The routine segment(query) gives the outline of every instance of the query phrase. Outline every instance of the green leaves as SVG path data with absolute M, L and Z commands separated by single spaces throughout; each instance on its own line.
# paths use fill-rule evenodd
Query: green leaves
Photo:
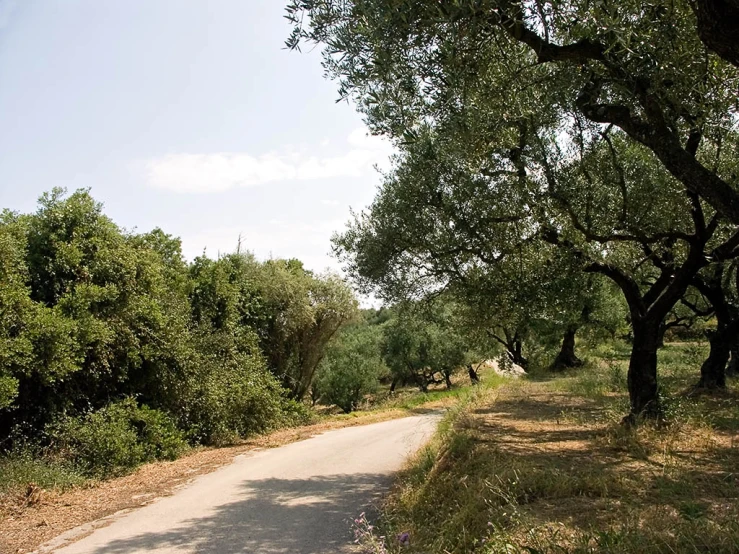
M 377 390 L 379 378 L 388 372 L 381 356 L 381 332 L 379 327 L 362 322 L 344 328 L 328 345 L 325 356 L 319 366 L 313 392 L 324 404 L 335 404 L 347 413 L 355 409 L 365 396 Z
M 113 400 L 129 396 L 174 418 L 193 442 L 226 442 L 239 436 L 267 430 L 303 413 L 300 407 L 287 400 L 281 381 L 295 387 L 292 394 L 300 397 L 308 387 L 330 337 L 357 309 L 351 290 L 336 276 L 313 276 L 296 260 L 277 260 L 261 263 L 248 254 L 233 254 L 216 260 L 200 257 L 188 266 L 181 254 L 180 241 L 158 229 L 140 236 L 124 233 L 106 215 L 86 190 L 67 194 L 58 188 L 41 198 L 38 212 L 22 216 L 5 212 L 0 219 L 0 432 L 6 432 L 19 423 L 34 434 L 66 414 L 72 417 L 90 410 L 103 410 Z M 101 431 L 103 439 L 129 441 L 130 433 L 112 422 L 114 429 Z

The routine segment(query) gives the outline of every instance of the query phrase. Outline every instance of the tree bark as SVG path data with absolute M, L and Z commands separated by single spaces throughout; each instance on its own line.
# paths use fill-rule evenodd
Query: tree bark
M 581 367 L 584 362 L 576 356 L 575 349 L 575 339 L 578 326 L 576 325 L 569 325 L 564 334 L 560 350 L 552 366 L 552 371 L 560 371 L 569 368 Z
M 731 338 L 730 353 L 730 358 L 728 364 L 726 368 L 726 377 L 735 377 L 739 371 L 739 337 L 735 336 Z
M 692 4 L 697 20 L 697 25 L 699 37 L 706 47 L 728 62 L 739 68 L 739 0 L 697 0 Z
M 725 270 L 723 263 L 712 266 L 713 271 L 703 275 L 697 275 L 694 279 L 694 285 L 712 305 L 717 322 L 717 327 L 715 331 L 707 333 L 710 347 L 709 355 L 701 367 L 701 376 L 695 388 L 710 389 L 723 389 L 726 385 L 726 371 L 730 358 L 732 347 L 736 347 L 736 340 L 739 330 L 739 310 L 727 296 L 723 285 Z
M 709 335 L 710 352 L 708 357 L 701 366 L 701 376 L 696 388 L 713 389 L 723 389 L 726 385 L 726 376 L 725 372 L 727 364 L 729 360 L 731 347 L 730 336 L 731 329 L 723 328 L 725 329 L 718 329 Z
M 626 420 L 633 423 L 639 418 L 655 418 L 661 416 L 657 382 L 657 355 L 659 339 L 659 328 L 661 321 L 657 319 L 646 319 L 633 322 L 634 339 L 628 368 L 627 381 L 630 398 L 631 410 Z
M 665 345 L 665 337 L 668 326 L 666 322 L 663 322 L 660 326 L 658 336 L 658 348 L 663 348 Z
M 445 382 L 447 389 L 451 389 L 452 387 L 452 383 L 450 377 L 450 373 L 446 372 L 444 372 L 444 376 Z
M 475 385 L 480 383 L 480 381 L 479 377 L 472 364 L 468 364 L 467 368 L 471 383 L 471 384 Z
M 508 347 L 508 355 L 511 362 L 517 365 L 526 370 L 528 366 L 528 360 L 523 356 L 522 351 L 522 341 L 516 337 L 509 343 Z

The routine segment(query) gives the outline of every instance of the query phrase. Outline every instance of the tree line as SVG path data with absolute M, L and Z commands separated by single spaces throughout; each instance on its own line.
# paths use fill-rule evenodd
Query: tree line
M 297 50 L 304 44 L 321 46 L 328 75 L 337 81 L 340 98 L 353 100 L 373 132 L 391 138 L 398 153 L 371 207 L 358 215 L 333 242 L 353 278 L 364 288 L 389 301 L 426 298 L 443 293 L 474 312 L 482 330 L 506 347 L 516 361 L 524 363 L 527 328 L 538 321 L 558 322 L 566 330 L 562 344 L 573 344 L 579 326 L 590 319 L 602 291 L 617 287 L 626 306 L 632 346 L 628 375 L 630 410 L 625 422 L 661 415 L 657 359 L 664 332 L 694 317 L 714 316 L 717 327 L 709 334 L 710 351 L 695 385 L 708 389 L 725 387 L 726 369 L 736 363 L 739 307 L 737 292 L 739 245 L 739 137 L 736 117 L 739 64 L 725 33 L 734 23 L 721 19 L 737 11 L 732 2 L 628 2 L 473 0 L 450 2 L 403 0 L 353 0 L 345 2 L 294 0 L 285 13 L 294 26 L 286 45 Z M 567 351 L 560 362 L 577 362 Z
M 167 436 L 178 442 L 213 444 L 305 419 L 308 413 L 301 401 L 309 390 L 327 346 L 340 327 L 357 315 L 357 302 L 350 287 L 336 275 L 311 273 L 297 260 L 258 260 L 248 253 L 235 253 L 212 259 L 203 255 L 188 263 L 182 256 L 180 241 L 159 229 L 146 233 L 125 232 L 105 215 L 102 207 L 85 189 L 68 194 L 57 188 L 41 197 L 37 211 L 28 215 L 4 211 L 0 217 L 0 438 L 4 450 L 28 441 L 81 448 L 93 456 L 113 455 L 104 445 L 130 435 L 133 441 L 120 451 L 148 448 L 146 434 L 158 428 L 160 442 Z

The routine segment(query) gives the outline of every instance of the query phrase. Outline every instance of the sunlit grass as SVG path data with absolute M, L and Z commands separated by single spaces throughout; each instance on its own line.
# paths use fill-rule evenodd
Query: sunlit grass
M 629 407 L 626 389 L 627 345 L 616 344 L 590 355 L 586 367 L 553 380 L 522 381 L 476 394 L 448 415 L 435 439 L 412 460 L 385 506 L 380 527 L 382 534 L 389 537 L 408 531 L 411 545 L 402 547 L 391 539 L 387 544 L 389 552 L 428 553 L 501 552 L 550 553 L 648 553 L 739 552 L 739 436 L 739 398 L 733 383 L 727 392 L 709 396 L 691 396 L 689 387 L 695 383 L 706 347 L 702 344 L 670 344 L 661 352 L 659 368 L 667 423 L 627 428 L 618 423 Z

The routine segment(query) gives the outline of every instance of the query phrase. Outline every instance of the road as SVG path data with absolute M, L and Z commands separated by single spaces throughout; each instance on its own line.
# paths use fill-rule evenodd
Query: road
M 401 467 L 406 457 L 428 440 L 438 421 L 437 413 L 330 431 L 315 437 L 274 449 L 258 451 L 237 457 L 232 464 L 199 478 L 173 495 L 113 519 L 111 524 L 95 529 L 91 534 L 72 544 L 52 546 L 41 551 L 63 554 L 204 553 L 265 553 L 329 554 L 353 551 L 350 520 L 372 505 L 387 489 L 393 473 Z

